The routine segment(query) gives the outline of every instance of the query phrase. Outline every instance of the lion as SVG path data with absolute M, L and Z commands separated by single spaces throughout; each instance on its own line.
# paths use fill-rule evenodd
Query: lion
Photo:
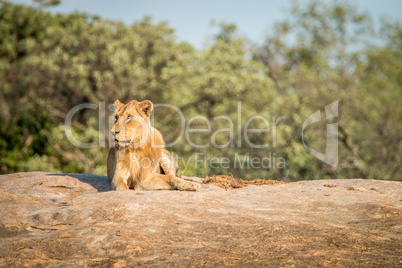
M 176 176 L 178 169 L 178 165 L 175 159 L 165 148 L 165 144 L 161 133 L 153 127 L 152 128 L 150 118 L 153 108 L 153 103 L 148 100 L 140 102 L 133 100 L 126 104 L 116 100 L 114 104 L 115 108 L 115 123 L 111 130 L 111 133 L 115 140 L 115 144 L 109 151 L 107 162 L 107 174 L 113 189 L 117 191 L 129 189 L 140 190 L 162 190 L 175 189 L 185 191 L 199 191 L 199 185 L 182 179 Z

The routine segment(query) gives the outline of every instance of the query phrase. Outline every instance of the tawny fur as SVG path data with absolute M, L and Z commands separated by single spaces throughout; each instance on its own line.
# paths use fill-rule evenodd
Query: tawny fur
M 107 173 L 114 190 L 124 190 L 128 189 L 143 190 L 160 190 L 175 189 L 187 191 L 199 191 L 199 184 L 188 182 L 176 176 L 178 166 L 176 161 L 170 153 L 165 148 L 165 144 L 162 136 L 160 132 L 151 126 L 150 117 L 153 107 L 152 102 L 148 101 L 139 102 L 134 100 L 125 105 L 117 99 L 114 104 L 116 109 L 115 114 L 116 121 L 111 131 L 115 139 L 115 146 L 110 149 L 107 164 Z

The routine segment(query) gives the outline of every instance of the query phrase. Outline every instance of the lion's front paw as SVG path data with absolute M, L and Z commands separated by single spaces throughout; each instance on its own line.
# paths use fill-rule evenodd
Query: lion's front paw
M 195 183 L 187 182 L 187 181 L 185 182 L 180 185 L 179 185 L 178 189 L 182 191 L 196 191 L 198 192 L 200 187 L 199 184 Z
M 112 182 L 112 189 L 116 191 L 120 191 L 127 190 L 130 188 L 127 185 L 127 184 L 120 182 L 122 183 L 118 183 Z

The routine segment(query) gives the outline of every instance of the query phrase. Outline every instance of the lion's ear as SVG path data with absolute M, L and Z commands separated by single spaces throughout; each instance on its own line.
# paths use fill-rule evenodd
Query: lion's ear
M 116 109 L 118 109 L 124 105 L 125 104 L 121 103 L 118 99 L 113 103 L 115 104 L 113 104 Z
M 151 101 L 147 100 L 140 102 L 138 105 L 140 112 L 141 112 L 147 116 L 148 117 L 150 117 L 153 109 L 153 103 Z

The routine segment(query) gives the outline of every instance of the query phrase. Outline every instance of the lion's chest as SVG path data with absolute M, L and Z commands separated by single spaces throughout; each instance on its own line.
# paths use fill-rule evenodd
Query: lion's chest
M 129 164 L 130 176 L 134 183 L 135 184 L 143 180 L 148 176 L 151 174 L 159 171 L 159 163 L 153 159 L 153 158 L 134 153 L 130 154 Z

